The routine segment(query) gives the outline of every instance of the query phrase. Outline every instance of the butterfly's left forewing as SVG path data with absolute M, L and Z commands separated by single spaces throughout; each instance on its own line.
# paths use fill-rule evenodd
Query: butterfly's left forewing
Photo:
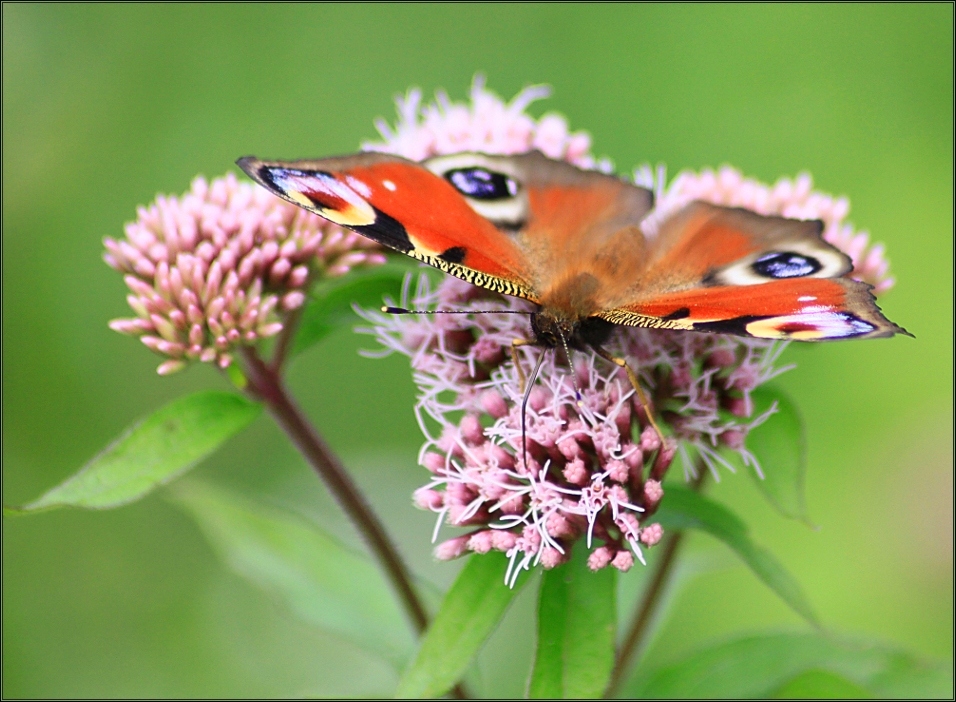
M 449 181 L 417 163 L 387 154 L 366 153 L 339 158 L 296 161 L 265 161 L 252 157 L 240 159 L 237 164 L 252 178 L 278 196 L 390 248 L 422 261 L 474 284 L 499 292 L 536 301 L 537 297 L 526 257 L 510 236 L 501 231 L 488 219 L 475 211 Z

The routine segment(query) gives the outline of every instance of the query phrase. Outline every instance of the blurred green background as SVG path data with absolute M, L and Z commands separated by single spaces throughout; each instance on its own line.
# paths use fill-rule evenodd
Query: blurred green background
M 917 337 L 790 348 L 786 357 L 800 366 L 780 379 L 804 412 L 809 438 L 808 500 L 817 530 L 781 518 L 765 504 L 748 477 L 727 475 L 710 493 L 737 511 L 803 584 L 825 623 L 835 630 L 873 635 L 931 657 L 951 658 L 953 630 L 953 5 L 639 6 L 548 5 L 412 6 L 151 6 L 3 4 L 2 334 L 3 503 L 23 504 L 73 472 L 136 418 L 189 390 L 227 384 L 205 365 L 166 379 L 155 376 L 156 358 L 137 342 L 108 330 L 107 320 L 129 315 L 122 278 L 100 261 L 102 236 L 115 236 L 157 192 L 182 193 L 196 174 L 221 175 L 245 154 L 292 158 L 348 153 L 374 134 L 373 117 L 394 118 L 393 96 L 414 85 L 464 98 L 476 70 L 506 99 L 528 83 L 550 83 L 555 97 L 531 111 L 559 110 L 625 173 L 645 160 L 677 170 L 729 163 L 766 182 L 807 169 L 820 189 L 851 197 L 851 220 L 886 243 L 898 285 L 880 302 L 888 316 Z M 109 512 L 61 511 L 3 522 L 3 697 L 191 696 L 387 694 L 395 679 L 388 668 L 358 650 L 310 629 L 220 563 L 193 523 L 159 491 L 136 505 Z M 431 562 L 429 540 L 432 518 L 411 508 L 409 494 L 426 476 L 415 460 L 421 437 L 411 412 L 414 390 L 405 359 L 367 360 L 355 353 L 372 341 L 343 330 L 296 361 L 289 381 L 308 412 L 366 487 L 418 572 L 438 583 L 451 582 L 457 565 Z M 650 665 L 735 632 L 800 627 L 800 621 L 719 544 L 695 535 L 685 579 L 646 657 Z M 194 472 L 195 477 L 307 513 L 352 544 L 356 540 L 312 475 L 266 416 Z M 530 652 L 518 633 L 534 625 L 529 587 L 482 658 L 488 694 L 520 694 Z

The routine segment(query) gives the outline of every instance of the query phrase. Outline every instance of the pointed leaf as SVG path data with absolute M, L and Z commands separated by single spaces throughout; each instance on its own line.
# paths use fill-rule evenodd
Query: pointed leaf
M 568 563 L 544 573 L 539 595 L 537 648 L 528 693 L 530 698 L 600 698 L 606 688 L 614 662 L 616 611 L 616 569 L 609 567 L 593 573 L 587 566 L 588 552 L 579 546 Z
M 763 473 L 763 479 L 752 472 L 758 487 L 770 503 L 783 515 L 809 523 L 805 495 L 806 451 L 805 429 L 797 408 L 787 395 L 777 388 L 762 385 L 752 393 L 755 417 L 769 409 L 776 403 L 777 411 L 766 422 L 751 430 L 746 438 L 746 448 L 756 456 Z
M 392 592 L 379 571 L 368 558 L 348 550 L 318 528 L 297 515 L 251 502 L 229 492 L 191 480 L 176 489 L 173 499 L 192 516 L 217 552 L 232 569 L 279 599 L 303 620 L 346 639 L 389 660 L 398 670 L 408 661 L 414 649 L 414 638 Z
M 472 554 L 447 594 L 440 609 L 424 637 L 415 659 L 400 681 L 396 694 L 397 698 L 439 697 L 449 691 L 462 676 L 486 639 L 494 630 L 518 591 L 530 578 L 519 578 L 513 589 L 504 584 L 508 561 L 502 553 Z
M 292 354 L 298 354 L 323 339 L 335 329 L 355 323 L 358 319 L 352 306 L 376 307 L 381 305 L 384 296 L 398 297 L 407 268 L 396 265 L 387 265 L 368 269 L 353 271 L 344 276 L 320 282 L 312 292 L 304 310 L 292 347 Z
M 953 682 L 951 668 L 947 663 L 926 661 L 879 642 L 833 636 L 818 632 L 760 634 L 715 644 L 655 671 L 638 671 L 624 692 L 625 697 L 646 698 L 762 698 L 800 693 L 810 694 L 811 689 L 824 696 L 846 694 L 853 687 L 859 696 L 945 698 L 952 698 Z
M 702 530 L 722 541 L 737 553 L 756 575 L 788 604 L 793 610 L 813 624 L 818 623 L 811 606 L 799 585 L 769 551 L 750 540 L 747 525 L 725 507 L 693 491 L 671 485 L 667 490 L 657 517 L 665 529 L 683 529 L 692 528 Z
M 166 405 L 128 429 L 113 443 L 78 472 L 31 503 L 21 508 L 5 508 L 4 514 L 19 514 L 62 506 L 72 506 L 101 509 L 125 505 L 142 497 L 158 486 L 169 482 L 183 473 L 253 421 L 259 414 L 261 406 L 237 394 L 214 391 L 204 391 L 180 398 Z

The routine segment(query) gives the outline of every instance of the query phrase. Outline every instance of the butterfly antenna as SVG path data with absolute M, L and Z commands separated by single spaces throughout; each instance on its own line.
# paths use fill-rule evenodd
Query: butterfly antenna
M 570 354 L 570 350 L 565 337 L 559 329 L 559 334 L 564 350 L 566 358 L 570 371 L 573 386 L 575 393 L 575 400 L 578 407 L 583 407 L 584 404 L 582 398 L 577 381 L 574 366 Z
M 522 442 L 523 460 L 525 468 L 528 469 L 527 452 L 526 425 L 526 414 L 527 406 L 532 388 L 547 351 L 545 348 L 539 356 L 526 387 L 523 395 L 521 407 L 521 432 Z
M 391 306 L 383 306 L 379 309 L 384 313 L 398 315 L 403 315 L 416 314 L 420 315 L 439 314 L 520 314 L 529 315 L 534 313 L 515 310 L 410 310 L 406 308 Z

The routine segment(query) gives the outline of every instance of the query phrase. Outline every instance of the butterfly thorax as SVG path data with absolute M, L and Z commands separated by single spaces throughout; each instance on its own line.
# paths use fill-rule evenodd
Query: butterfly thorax
M 565 345 L 581 349 L 605 343 L 614 325 L 596 316 L 602 309 L 598 299 L 599 287 L 597 277 L 589 272 L 575 271 L 568 275 L 563 276 L 542 292 L 539 311 L 532 315 L 531 324 L 537 344 L 548 347 L 557 347 Z
M 578 349 L 583 349 L 604 344 L 612 333 L 615 325 L 598 317 L 586 317 L 579 319 L 571 319 L 555 315 L 553 310 L 543 309 L 532 314 L 530 321 L 536 344 L 550 348 L 567 346 Z

